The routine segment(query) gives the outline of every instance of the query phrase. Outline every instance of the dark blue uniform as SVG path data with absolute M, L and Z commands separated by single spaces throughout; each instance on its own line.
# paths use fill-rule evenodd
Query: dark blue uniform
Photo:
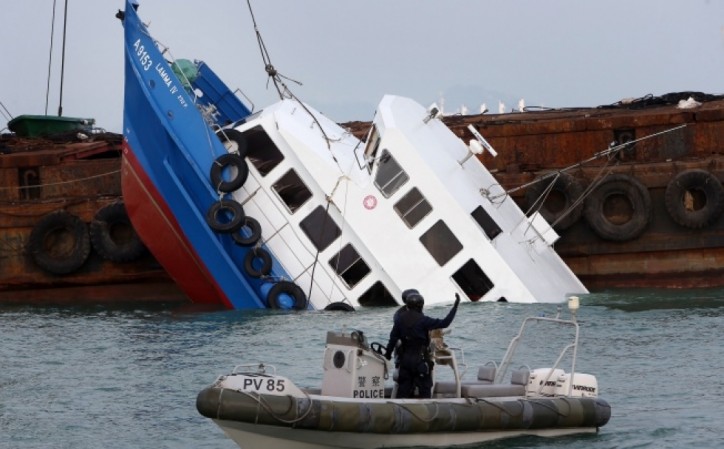
M 457 311 L 458 301 L 443 320 L 425 316 L 421 311 L 413 308 L 400 309 L 394 318 L 394 323 L 386 350 L 386 354 L 389 358 L 399 339 L 402 345 L 397 349 L 399 362 L 398 389 L 397 398 L 409 398 L 413 396 L 415 387 L 417 387 L 421 398 L 431 398 L 432 380 L 431 370 L 432 362 L 429 352 L 430 341 L 429 332 L 434 329 L 447 328 L 453 320 Z

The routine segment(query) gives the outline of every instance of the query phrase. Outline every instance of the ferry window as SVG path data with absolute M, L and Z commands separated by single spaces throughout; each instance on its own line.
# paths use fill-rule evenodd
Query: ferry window
M 383 150 L 381 157 L 379 159 L 377 173 L 375 177 L 375 186 L 381 191 L 385 197 L 388 197 L 395 193 L 404 183 L 408 181 L 409 177 L 402 169 L 395 159 L 391 155 L 388 150 Z
M 447 225 L 440 219 L 426 232 L 420 238 L 421 242 L 440 266 L 444 266 L 454 255 L 461 251 L 463 247 L 459 240 L 454 235 Z
M 295 171 L 291 169 L 278 180 L 278 181 L 271 186 L 288 208 L 291 213 L 293 213 L 302 205 L 311 198 L 312 194 Z
M 484 209 L 482 206 L 478 206 L 471 214 L 474 219 L 480 226 L 490 241 L 492 240 L 503 231 L 501 229 L 493 219 Z
M 472 301 L 479 301 L 486 293 L 492 289 L 494 285 L 490 279 L 473 259 L 470 259 L 457 271 L 453 275 L 453 279 L 470 299 Z
M 328 247 L 333 241 L 341 235 L 341 231 L 330 215 L 328 214 L 322 206 L 319 206 L 300 222 L 300 226 L 303 231 L 312 242 L 318 251 L 322 251 Z
M 380 140 L 378 132 L 376 127 L 373 127 L 367 139 L 367 144 L 365 150 L 365 159 L 367 163 L 367 167 L 370 172 L 373 166 L 374 160 L 377 154 L 378 149 L 380 144 Z
M 371 271 L 369 267 L 364 261 L 351 244 L 347 244 L 334 256 L 329 260 L 329 264 L 344 281 L 349 288 L 353 288 L 361 280 Z
M 364 293 L 358 298 L 359 304 L 364 307 L 375 307 L 373 306 L 383 307 L 394 306 L 398 304 L 383 284 L 379 281 L 374 284 Z
M 408 227 L 412 228 L 420 222 L 425 216 L 431 212 L 432 208 L 428 201 L 425 199 L 417 188 L 413 188 L 406 194 L 394 205 L 394 209 L 399 215 Z
M 255 167 L 259 171 L 262 176 L 265 176 L 285 158 L 266 132 L 261 126 L 256 126 L 244 132 L 248 146 L 247 156 L 249 160 Z

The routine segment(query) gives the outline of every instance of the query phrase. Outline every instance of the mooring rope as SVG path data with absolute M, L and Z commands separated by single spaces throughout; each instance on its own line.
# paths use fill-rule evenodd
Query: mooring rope
M 313 402 L 308 393 L 302 391 L 309 403 L 308 408 L 301 415 L 294 419 L 289 420 L 281 418 L 278 413 L 274 411 L 268 403 L 260 394 L 241 390 L 232 390 L 244 395 L 257 402 L 258 407 L 260 407 L 265 411 L 273 418 L 280 422 L 287 424 L 294 424 L 303 420 L 310 414 L 313 409 Z M 282 413 L 282 414 L 290 412 L 293 406 L 297 402 L 293 400 L 298 398 L 288 395 L 286 397 L 290 399 L 290 404 L 287 410 Z M 259 413 L 257 413 L 257 418 L 258 420 Z
M 17 190 L 28 189 L 57 186 L 83 182 L 103 177 L 120 173 L 120 169 L 113 171 L 90 176 L 67 181 L 62 181 L 51 183 L 47 183 L 35 185 L 14 186 L 6 187 L 0 187 L 0 191 L 3 190 Z

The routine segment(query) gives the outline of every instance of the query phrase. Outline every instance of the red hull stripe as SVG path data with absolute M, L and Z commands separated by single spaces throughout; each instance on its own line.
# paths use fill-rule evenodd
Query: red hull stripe
M 203 263 L 182 231 L 170 209 L 140 165 L 126 142 L 124 142 L 121 182 L 123 195 L 128 214 L 136 231 L 144 243 L 170 276 L 190 298 L 194 298 L 197 303 L 222 306 L 233 310 L 232 305 Z

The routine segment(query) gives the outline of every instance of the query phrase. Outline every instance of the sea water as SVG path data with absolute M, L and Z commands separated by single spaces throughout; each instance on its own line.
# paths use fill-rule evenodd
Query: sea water
M 74 449 L 93 448 L 199 448 L 232 449 L 238 447 L 209 420 L 196 413 L 195 400 L 198 392 L 237 364 L 265 362 L 303 386 L 318 386 L 322 375 L 322 353 L 327 330 L 361 329 L 370 341 L 386 342 L 392 322 L 393 308 L 361 310 L 356 312 L 202 311 L 176 306 L 45 308 L 0 306 L 0 449 L 63 448 Z M 597 375 L 601 395 L 612 405 L 612 420 L 596 434 L 554 438 L 520 437 L 476 446 L 489 449 L 530 448 L 724 448 L 724 290 L 652 291 L 648 290 L 584 294 L 578 314 L 581 335 L 576 371 Z M 543 304 L 463 303 L 446 339 L 447 345 L 464 348 L 469 377 L 475 375 L 476 366 L 491 360 L 499 361 L 526 316 L 556 316 L 556 306 Z M 530 367 L 550 365 L 568 337 L 535 325 L 530 338 L 524 338 L 521 365 L 531 359 Z M 443 318 L 449 306 L 425 308 L 428 315 Z M 534 360 L 553 347 L 553 358 L 549 362 Z

